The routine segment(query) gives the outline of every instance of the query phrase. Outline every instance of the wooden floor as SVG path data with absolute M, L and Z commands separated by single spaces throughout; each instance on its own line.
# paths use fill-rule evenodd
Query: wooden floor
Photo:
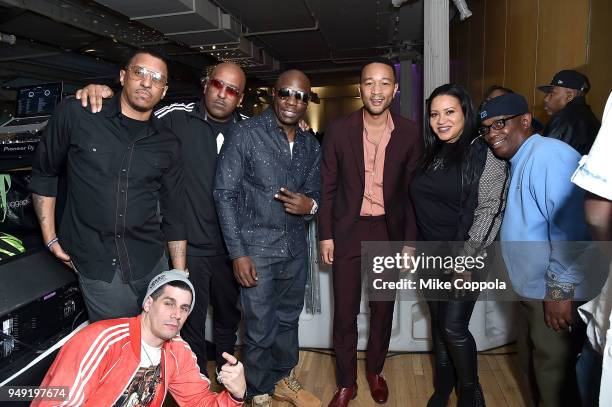
M 390 396 L 386 406 L 393 407 L 425 407 L 428 399 L 433 390 L 432 365 L 432 354 L 407 353 L 405 354 L 390 354 L 385 364 L 384 373 L 390 387 Z M 485 394 L 487 407 L 520 407 L 528 405 L 523 398 L 525 394 L 520 384 L 521 379 L 514 344 L 478 354 L 479 378 Z M 322 399 L 323 406 L 327 406 L 335 391 L 334 358 L 326 351 L 310 351 L 302 350 L 300 354 L 300 362 L 296 370 L 297 375 L 304 387 Z M 358 357 L 358 385 L 359 389 L 357 398 L 350 403 L 349 407 L 369 407 L 380 406 L 371 399 L 365 376 L 365 365 L 364 356 L 361 352 Z M 289 404 L 275 401 L 273 407 L 290 406 Z M 214 378 L 214 366 L 209 362 L 208 370 Z M 456 400 L 454 394 L 448 406 L 456 406 Z M 213 389 L 218 390 L 218 386 L 214 382 Z M 172 406 L 171 402 L 165 405 Z

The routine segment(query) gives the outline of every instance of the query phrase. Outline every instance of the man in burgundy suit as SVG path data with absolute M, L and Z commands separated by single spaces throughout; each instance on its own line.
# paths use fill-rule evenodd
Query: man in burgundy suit
M 324 263 L 333 265 L 334 306 L 333 338 L 337 371 L 337 389 L 329 407 L 345 407 L 357 394 L 356 378 L 357 322 L 361 298 L 361 241 L 410 241 L 416 239 L 416 226 L 408 187 L 420 156 L 420 141 L 415 124 L 390 112 L 389 107 L 398 88 L 393 67 L 387 60 L 377 60 L 364 66 L 361 73 L 359 88 L 364 107 L 346 117 L 333 122 L 326 132 L 323 142 L 321 205 L 319 212 L 319 233 L 321 255 Z M 372 397 L 377 403 L 384 404 L 388 398 L 388 388 L 382 371 L 390 340 L 394 301 L 370 301 L 370 331 L 367 350 L 366 365 L 367 378 Z

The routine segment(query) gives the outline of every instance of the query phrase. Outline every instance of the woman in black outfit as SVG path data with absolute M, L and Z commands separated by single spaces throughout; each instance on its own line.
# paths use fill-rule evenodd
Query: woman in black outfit
M 410 187 L 420 234 L 420 240 L 439 242 L 462 241 L 459 255 L 482 256 L 488 245 L 495 239 L 502 220 L 507 176 L 506 164 L 495 158 L 477 132 L 478 119 L 469 95 L 463 87 L 455 84 L 447 84 L 434 89 L 426 104 L 426 121 L 424 135 L 424 156 Z M 459 299 L 450 296 L 444 301 L 428 298 L 431 321 L 432 340 L 435 359 L 434 392 L 428 403 L 428 407 L 446 406 L 453 388 L 458 385 L 458 407 L 485 406 L 484 397 L 478 381 L 476 344 L 468 326 L 475 303 L 475 298 Z M 469 273 L 462 273 L 463 279 L 469 278 Z

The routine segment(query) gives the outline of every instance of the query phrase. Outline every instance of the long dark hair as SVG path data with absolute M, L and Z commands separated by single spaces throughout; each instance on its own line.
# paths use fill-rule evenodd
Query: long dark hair
M 424 150 L 421 162 L 421 168 L 426 169 L 430 167 L 444 144 L 437 136 L 429 124 L 430 120 L 431 104 L 435 97 L 443 95 L 453 96 L 459 100 L 461 108 L 465 118 L 463 131 L 459 139 L 455 142 L 445 158 L 446 163 L 451 166 L 461 164 L 468 152 L 471 144 L 477 136 L 477 125 L 478 121 L 476 112 L 473 105 L 472 99 L 466 89 L 460 85 L 451 83 L 438 86 L 426 101 L 426 105 L 424 123 L 424 133 L 423 138 Z

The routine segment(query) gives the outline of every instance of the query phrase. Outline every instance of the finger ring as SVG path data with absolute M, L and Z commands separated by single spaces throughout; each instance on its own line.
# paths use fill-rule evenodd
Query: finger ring
M 223 380 L 220 372 L 217 376 L 217 381 L 219 384 L 223 384 Z

